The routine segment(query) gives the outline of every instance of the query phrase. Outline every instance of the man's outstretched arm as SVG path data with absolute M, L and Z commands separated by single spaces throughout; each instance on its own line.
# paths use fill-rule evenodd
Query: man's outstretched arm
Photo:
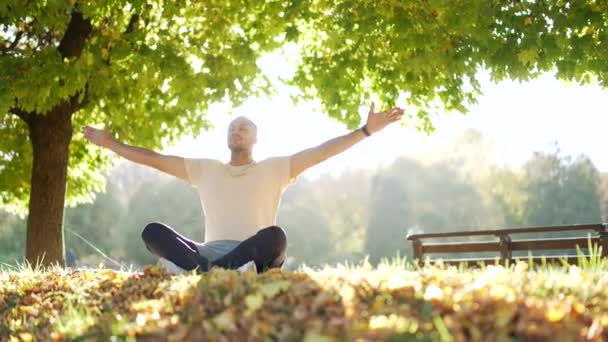
M 374 112 L 376 105 L 372 102 L 366 123 L 363 127 L 342 136 L 329 140 L 318 146 L 301 151 L 291 156 L 290 161 L 291 166 L 290 175 L 292 179 L 296 177 L 305 170 L 331 157 L 343 152 L 362 140 L 367 136 L 364 129 L 371 135 L 380 131 L 385 128 L 388 124 L 398 121 L 403 117 L 404 110 L 397 107 L 380 112 Z
M 97 145 L 111 150 L 122 157 L 136 163 L 151 167 L 163 172 L 174 176 L 183 180 L 188 181 L 184 158 L 182 157 L 161 154 L 144 148 L 124 144 L 115 140 L 111 137 L 108 129 L 96 129 L 87 125 L 83 130 L 86 139 Z

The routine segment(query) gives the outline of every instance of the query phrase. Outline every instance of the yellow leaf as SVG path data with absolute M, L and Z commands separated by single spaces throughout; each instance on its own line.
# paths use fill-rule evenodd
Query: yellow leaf
M 258 309 L 263 305 L 264 300 L 262 295 L 260 294 L 251 294 L 245 297 L 246 310 L 245 313 L 247 316 L 249 315 Z
M 331 342 L 336 340 L 336 339 L 330 336 L 326 336 L 322 335 L 317 332 L 313 331 L 308 331 L 304 337 L 303 341 L 306 342 Z
M 556 308 L 550 308 L 546 314 L 546 317 L 549 322 L 557 322 L 563 319 L 563 318 L 565 314 L 563 310 Z
M 56 331 L 52 331 L 50 337 L 54 340 L 61 340 L 65 339 L 64 335 L 61 333 Z
M 533 22 L 533 21 L 531 17 L 526 17 L 524 20 L 524 25 L 527 26 L 531 26 Z
M 19 309 L 21 312 L 27 315 L 38 316 L 38 310 L 33 306 L 23 306 L 19 307 Z
M 584 304 L 576 302 L 573 306 L 574 310 L 579 314 L 583 314 L 585 312 L 586 308 Z
M 236 327 L 234 321 L 235 321 L 233 313 L 228 309 L 219 314 L 215 317 L 214 316 L 213 321 L 221 330 L 230 331 L 235 331 Z
M 515 266 L 514 272 L 517 273 L 525 273 L 528 271 L 529 267 L 527 263 L 519 260 Z
M 507 326 L 511 321 L 516 312 L 513 308 L 509 307 L 502 306 L 497 309 L 495 321 L 495 326 L 501 328 L 503 328 Z
M 339 293 L 343 301 L 347 302 L 352 300 L 354 298 L 355 294 L 355 292 L 351 285 L 344 285 L 341 289 Z
M 265 283 L 262 287 L 261 285 L 260 291 L 265 297 L 270 298 L 274 297 L 274 296 L 282 291 L 286 290 L 290 287 L 291 283 L 290 281 L 282 280 L 283 281 L 278 281 L 266 284 Z
M 20 333 L 19 336 L 21 339 L 21 341 L 27 342 L 32 341 L 34 340 L 34 336 L 32 334 L 28 333 Z

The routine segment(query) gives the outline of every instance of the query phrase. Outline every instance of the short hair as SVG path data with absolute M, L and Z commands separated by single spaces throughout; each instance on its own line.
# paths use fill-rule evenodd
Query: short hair
M 257 132 L 257 126 L 250 118 L 243 116 L 239 116 L 231 121 L 229 125 L 229 126 L 233 124 L 234 122 L 239 121 L 245 121 L 253 127 L 256 132 Z

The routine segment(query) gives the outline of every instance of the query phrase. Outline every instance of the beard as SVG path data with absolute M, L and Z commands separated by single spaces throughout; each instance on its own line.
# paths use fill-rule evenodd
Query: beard
M 234 143 L 230 144 L 228 146 L 231 152 L 238 153 L 245 151 L 246 149 L 244 146 Z

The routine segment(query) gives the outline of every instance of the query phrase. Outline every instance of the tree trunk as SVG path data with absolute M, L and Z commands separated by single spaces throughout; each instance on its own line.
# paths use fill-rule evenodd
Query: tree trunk
M 57 263 L 65 267 L 64 252 L 63 217 L 66 192 L 67 171 L 69 156 L 69 146 L 72 136 L 72 129 L 71 116 L 74 110 L 67 101 L 45 115 L 33 115 L 29 118 L 28 123 L 33 150 L 33 164 L 26 241 L 26 259 L 33 265 L 46 266 Z
M 38 114 L 24 111 L 18 104 L 9 110 L 26 122 L 29 128 L 29 134 L 33 149 L 33 163 L 26 240 L 26 260 L 33 265 L 45 266 L 57 263 L 64 267 L 65 263 L 63 224 L 64 205 L 66 196 L 67 169 L 69 158 L 69 148 L 73 131 L 71 119 L 73 113 L 82 108 L 87 101 L 86 88 L 83 101 L 79 101 L 81 93 L 77 93 L 56 106 L 46 114 Z M 73 10 L 71 18 L 66 31 L 57 48 L 63 59 L 79 58 L 93 28 L 89 18 L 85 19 L 76 6 Z

